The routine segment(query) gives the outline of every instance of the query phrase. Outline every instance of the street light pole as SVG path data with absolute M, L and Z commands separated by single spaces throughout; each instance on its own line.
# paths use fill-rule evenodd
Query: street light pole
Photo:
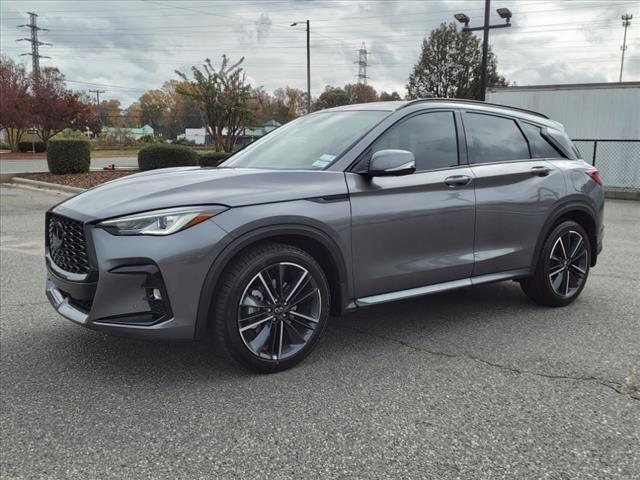
M 485 96 L 487 81 L 487 60 L 488 54 L 489 36 L 490 6 L 490 0 L 485 0 L 484 22 L 483 29 L 483 49 L 482 54 L 481 77 L 481 100 L 484 101 L 485 100 Z
M 307 97 L 308 95 L 307 102 L 307 114 L 311 113 L 311 97 L 310 74 L 310 21 L 306 19 L 307 50 Z
M 307 68 L 307 113 L 311 113 L 311 96 L 310 63 L 310 21 L 306 20 L 304 23 L 306 24 L 306 38 Z M 303 22 L 294 22 L 289 26 L 293 27 Z
M 497 12 L 500 17 L 506 20 L 505 24 L 490 25 L 490 0 L 485 0 L 484 23 L 482 27 L 469 27 L 470 18 L 463 13 L 455 14 L 454 18 L 464 25 L 462 32 L 483 31 L 483 43 L 480 88 L 481 86 L 480 96 L 480 100 L 485 100 L 486 89 L 487 85 L 487 78 L 489 35 L 489 29 L 511 27 L 510 19 L 512 18 L 512 14 L 508 8 L 498 8 Z

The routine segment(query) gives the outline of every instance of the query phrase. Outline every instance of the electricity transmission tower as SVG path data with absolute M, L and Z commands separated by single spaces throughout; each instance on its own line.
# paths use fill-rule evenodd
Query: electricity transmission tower
M 38 31 L 48 31 L 48 29 L 37 27 L 37 14 L 32 12 L 27 12 L 30 17 L 30 23 L 28 24 L 19 25 L 17 28 L 26 27 L 30 29 L 30 38 L 22 38 L 15 41 L 25 41 L 31 43 L 31 53 L 24 53 L 19 56 L 32 56 L 32 71 L 35 81 L 38 82 L 40 73 L 39 62 L 39 58 L 51 58 L 47 56 L 43 56 L 39 54 L 39 45 L 53 46 L 51 43 L 41 42 L 38 39 Z
M 622 82 L 623 68 L 624 64 L 625 52 L 627 48 L 626 41 L 627 32 L 627 28 L 630 26 L 633 15 L 629 14 L 625 14 L 620 18 L 623 20 L 622 25 L 624 28 L 624 35 L 623 44 L 621 47 L 622 52 L 621 63 L 619 78 L 619 82 Z
M 358 51 L 359 55 L 359 58 L 357 62 L 358 66 L 358 74 L 357 76 L 358 80 L 358 84 L 362 84 L 366 85 L 368 77 L 367 74 L 367 52 L 366 47 L 364 41 L 361 47 Z

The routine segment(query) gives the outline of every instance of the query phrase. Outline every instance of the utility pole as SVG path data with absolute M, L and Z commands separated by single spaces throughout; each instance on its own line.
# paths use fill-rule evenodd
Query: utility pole
M 620 18 L 623 20 L 622 25 L 624 29 L 623 45 L 621 47 L 622 52 L 619 78 L 619 82 L 622 82 L 623 70 L 625 54 L 627 47 L 626 43 L 627 29 L 630 26 L 633 15 L 629 14 L 625 14 Z
M 311 113 L 311 96 L 310 63 L 310 21 L 306 20 L 304 23 L 306 24 L 306 38 L 307 68 L 307 113 Z M 293 27 L 304 22 L 298 20 L 298 22 L 294 22 L 289 26 Z
M 358 84 L 362 84 L 366 85 L 368 76 L 367 75 L 367 52 L 366 47 L 363 41 L 361 48 L 358 50 L 359 54 L 359 59 L 357 63 L 358 65 Z
M 96 89 L 97 90 L 88 90 L 89 93 L 95 93 L 96 95 L 96 104 L 99 108 L 100 104 L 100 94 L 105 92 L 104 90 L 100 90 Z
M 510 19 L 512 18 L 512 14 L 508 8 L 498 8 L 497 12 L 500 17 L 506 20 L 505 24 L 490 25 L 490 0 L 485 0 L 484 23 L 482 27 L 474 27 L 472 28 L 468 26 L 470 18 L 463 13 L 455 14 L 453 17 L 461 23 L 465 23 L 462 32 L 483 31 L 483 46 L 481 72 L 481 83 L 480 100 L 485 100 L 486 89 L 487 85 L 487 65 L 488 59 L 489 29 L 511 27 Z
M 17 28 L 26 27 L 30 29 L 30 38 L 24 38 L 16 40 L 17 42 L 24 41 L 31 43 L 31 53 L 24 53 L 19 56 L 32 56 L 32 73 L 35 81 L 38 82 L 40 74 L 39 59 L 42 58 L 51 58 L 47 56 L 43 56 L 39 54 L 39 45 L 53 46 L 51 43 L 40 42 L 38 39 L 38 31 L 48 31 L 48 29 L 37 27 L 37 14 L 32 12 L 28 12 L 30 19 L 30 23 L 28 24 L 19 25 Z
M 95 93 L 96 97 L 96 110 L 101 124 L 103 125 L 107 123 L 105 120 L 103 123 L 103 118 L 101 114 L 100 103 L 100 94 L 106 92 L 103 90 L 96 89 L 94 90 L 88 90 L 89 93 Z

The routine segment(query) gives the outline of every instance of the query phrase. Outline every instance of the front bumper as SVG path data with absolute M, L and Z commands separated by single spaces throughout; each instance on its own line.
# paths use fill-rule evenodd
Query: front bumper
M 47 248 L 46 259 L 47 272 L 46 285 L 46 295 L 55 310 L 64 317 L 84 327 L 116 334 L 135 336 L 159 340 L 182 341 L 194 339 L 197 314 L 204 280 L 210 267 L 218 254 L 226 234 L 212 219 L 192 228 L 164 237 L 140 236 L 115 236 L 90 224 L 84 224 L 91 267 L 89 274 L 71 274 L 60 269 L 52 260 Z

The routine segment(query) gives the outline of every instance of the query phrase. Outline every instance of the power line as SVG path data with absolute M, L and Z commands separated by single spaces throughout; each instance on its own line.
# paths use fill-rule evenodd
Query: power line
M 69 83 L 82 84 L 90 86 L 98 87 L 115 88 L 121 90 L 129 90 L 133 92 L 143 92 L 148 91 L 144 89 L 140 89 L 129 87 L 116 85 L 99 83 L 89 82 L 69 79 L 65 79 L 65 82 Z
M 30 19 L 30 23 L 28 24 L 19 25 L 17 28 L 26 27 L 30 29 L 30 38 L 24 38 L 16 40 L 17 42 L 24 41 L 31 43 L 31 53 L 24 53 L 19 56 L 32 56 L 32 72 L 36 84 L 39 80 L 40 76 L 39 58 L 51 58 L 47 56 L 43 56 L 39 54 L 39 45 L 53 46 L 51 43 L 41 42 L 38 39 L 38 31 L 48 31 L 48 29 L 41 28 L 37 26 L 37 14 L 32 12 L 28 12 Z
M 540 10 L 532 9 L 523 9 L 519 6 L 534 6 L 557 3 L 549 1 L 547 2 L 534 2 L 524 3 L 516 2 L 518 8 L 513 11 L 518 14 L 528 13 L 533 14 L 548 12 L 558 12 L 568 10 L 594 9 L 593 3 L 573 5 L 563 4 L 561 8 Z M 289 15 L 298 11 L 311 10 L 335 10 L 335 5 L 317 5 L 310 7 L 292 7 L 290 3 L 284 2 L 260 2 L 259 5 L 270 3 L 275 4 L 282 3 L 284 9 L 276 9 L 271 7 L 266 11 L 270 13 L 285 14 Z M 423 10 L 417 11 L 413 8 L 411 12 L 386 15 L 374 15 L 366 18 L 385 18 L 392 16 L 415 17 L 424 13 L 434 15 L 440 13 L 437 18 L 445 17 L 449 14 L 456 13 L 452 10 Z M 67 10 L 58 10 L 56 11 L 46 11 L 43 16 L 47 17 L 47 13 L 63 13 L 66 20 L 75 18 L 80 19 L 83 12 L 95 13 L 97 10 L 75 10 L 71 12 Z M 179 16 L 212 15 L 223 17 L 218 13 L 214 14 L 200 10 L 189 9 L 175 5 L 163 4 L 167 7 L 159 9 L 165 10 L 175 8 L 187 11 L 193 11 L 194 13 L 175 15 L 171 17 Z M 107 19 L 111 18 L 120 19 L 128 12 L 149 11 L 149 9 L 129 9 L 120 11 L 118 15 L 102 16 L 92 14 L 92 18 L 99 19 L 103 18 Z M 148 14 L 134 13 L 137 18 L 166 17 L 166 13 L 156 14 Z M 254 20 L 253 18 L 227 16 L 222 18 L 232 19 L 245 24 Z M 606 8 L 635 4 L 638 2 L 617 2 L 615 3 L 607 3 Z M 235 8 L 254 4 L 247 4 L 236 3 L 222 5 Z M 320 22 L 329 21 L 335 21 L 335 16 L 324 19 L 319 17 L 316 21 Z M 216 8 L 217 13 L 221 11 L 217 2 L 214 6 L 202 6 L 198 8 Z M 52 18 L 57 18 L 61 15 L 51 15 Z M 14 18 L 5 15 L 5 19 Z M 230 9 L 222 12 L 233 11 Z M 469 10 L 475 13 L 477 10 Z M 76 12 L 79 15 L 73 16 Z
M 207 34 L 208 37 L 215 36 L 227 37 L 233 30 L 225 31 L 221 30 L 219 25 L 213 24 L 207 24 L 203 25 L 193 25 L 158 27 L 139 28 L 134 32 L 130 32 L 131 28 L 98 28 L 84 29 L 80 28 L 58 29 L 51 29 L 50 32 L 59 32 L 58 36 L 103 36 L 100 32 L 105 31 L 109 32 L 120 31 L 126 31 L 128 36 L 151 36 L 156 35 L 160 32 L 165 33 L 178 33 L 182 35 L 192 35 Z M 357 25 L 345 25 L 341 19 L 338 23 L 322 26 L 324 32 L 329 29 L 337 29 L 342 32 L 352 32 L 354 27 L 361 27 L 380 26 L 380 22 L 372 22 L 364 23 L 360 21 Z M 558 23 L 546 23 L 523 25 L 515 25 L 511 28 L 518 29 L 524 29 L 542 27 L 567 26 L 566 22 Z M 424 25 L 424 18 L 410 20 L 404 19 L 396 21 L 386 21 L 383 25 L 393 25 L 398 24 L 404 26 L 408 24 L 417 24 Z M 597 20 L 582 21 L 579 25 L 594 25 L 613 26 L 614 19 L 595 19 Z M 286 33 L 286 30 L 281 30 L 276 36 Z M 285 35 L 281 38 L 289 38 L 291 35 Z M 388 35 L 395 35 L 395 32 L 389 32 Z M 218 29 L 212 33 L 211 28 Z M 144 30 L 151 30 L 145 34 Z M 372 18 L 382 18 L 380 17 L 369 17 Z M 243 25 L 248 22 L 242 22 Z

